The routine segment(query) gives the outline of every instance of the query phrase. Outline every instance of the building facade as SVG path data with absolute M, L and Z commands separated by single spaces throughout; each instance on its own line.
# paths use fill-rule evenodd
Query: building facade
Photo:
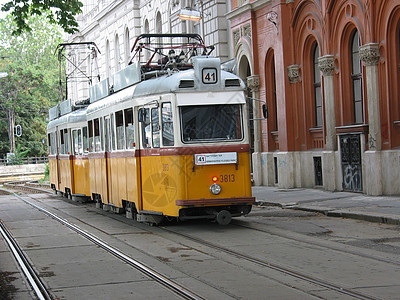
M 94 41 L 100 51 L 96 57 L 86 50 L 69 53 L 70 65 L 78 65 L 81 58 L 88 57 L 88 61 L 80 66 L 81 70 L 69 69 L 70 73 L 83 70 L 89 74 L 93 85 L 128 65 L 131 55 L 131 49 L 137 37 L 144 33 L 198 33 L 203 36 L 206 44 L 216 46 L 213 54 L 225 61 L 233 57 L 237 60 L 237 73 L 247 84 L 250 101 L 253 177 L 255 185 L 273 185 L 283 188 L 321 188 L 331 191 L 352 191 L 375 195 L 400 195 L 400 5 L 396 1 L 344 0 L 237 0 L 226 1 L 210 0 L 138 0 L 132 1 L 86 0 L 78 20 L 80 32 L 68 37 L 68 42 Z M 72 103 L 89 97 L 88 82 L 71 82 L 68 90 Z M 192 8 L 201 12 L 201 22 L 179 20 L 178 13 L 182 8 Z M 261 106 L 264 102 L 268 105 L 269 117 L 264 120 L 261 115 Z
M 82 72 L 94 80 L 92 84 L 109 77 L 116 72 L 127 66 L 131 56 L 132 47 L 136 39 L 140 34 L 149 33 L 199 33 L 203 38 L 206 45 L 212 45 L 216 48 L 211 54 L 220 58 L 223 63 L 231 57 L 228 24 L 225 15 L 230 9 L 225 1 L 211 0 L 104 0 L 97 1 L 90 0 L 83 0 L 82 14 L 78 16 L 79 32 L 67 37 L 67 43 L 94 42 L 99 50 L 95 58 L 90 49 L 85 48 L 66 54 L 69 62 L 67 65 L 67 73 L 70 77 L 79 78 Z M 89 94 L 87 81 L 70 80 L 68 97 L 74 102 L 88 98 Z M 179 19 L 178 14 L 181 8 L 189 8 L 199 11 L 202 17 L 200 21 L 188 21 Z
M 234 55 L 238 62 L 238 74 L 247 81 L 251 96 L 267 103 L 270 117 L 266 120 L 258 120 L 260 102 L 254 102 L 254 139 L 253 170 L 255 183 L 261 185 L 276 185 L 281 188 L 316 187 L 332 191 L 350 191 L 361 192 L 371 195 L 400 195 L 400 5 L 397 1 L 345 0 L 262 0 L 253 1 L 233 0 L 227 17 L 231 24 Z

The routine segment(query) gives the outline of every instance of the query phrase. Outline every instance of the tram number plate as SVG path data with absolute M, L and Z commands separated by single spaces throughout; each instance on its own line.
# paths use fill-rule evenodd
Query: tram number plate
M 202 79 L 204 84 L 213 84 L 217 83 L 218 80 L 217 75 L 217 70 L 214 68 L 204 68 L 202 71 Z
M 235 182 L 236 178 L 235 179 L 235 174 L 223 174 L 225 175 L 220 175 L 219 177 L 219 181 L 222 182 Z
M 237 153 L 235 152 L 228 152 L 224 153 L 214 153 L 196 154 L 194 155 L 194 159 L 195 165 L 206 165 L 227 164 L 236 164 L 237 162 Z

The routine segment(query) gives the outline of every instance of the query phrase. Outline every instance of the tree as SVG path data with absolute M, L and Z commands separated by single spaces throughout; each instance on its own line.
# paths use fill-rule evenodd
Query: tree
M 46 135 L 46 119 L 49 108 L 59 101 L 58 78 L 58 64 L 54 49 L 62 40 L 62 33 L 58 25 L 49 24 L 46 14 L 38 16 L 30 17 L 26 22 L 31 27 L 31 32 L 24 32 L 19 36 L 10 36 L 9 33 L 16 28 L 11 15 L 0 21 L 0 65 L 0 72 L 7 72 L 8 76 L 0 79 L 0 106 L 1 110 L 0 117 L 0 137 L 8 135 L 8 143 L 0 142 L 0 153 L 14 152 L 17 144 L 22 151 L 28 150 L 28 156 L 40 156 L 46 154 L 46 149 L 42 142 Z M 16 123 L 22 126 L 22 136 L 17 138 L 13 135 Z
M 44 14 L 50 23 L 59 25 L 66 33 L 73 33 L 77 31 L 78 24 L 75 19 L 75 16 L 81 12 L 81 8 L 83 5 L 79 0 L 67 0 L 69 1 L 62 0 L 14 0 L 6 3 L 2 6 L 1 11 L 10 12 L 13 19 L 16 25 L 12 32 L 15 34 L 19 35 L 23 32 L 32 30 L 32 29 L 28 21 L 29 17 L 37 15 L 38 16 Z

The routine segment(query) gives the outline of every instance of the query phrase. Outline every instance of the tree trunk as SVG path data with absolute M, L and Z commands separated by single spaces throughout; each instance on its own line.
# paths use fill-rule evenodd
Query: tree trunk
M 13 108 L 9 108 L 8 110 L 7 108 L 8 126 L 8 135 L 10 143 L 10 153 L 15 153 L 15 137 L 14 133 L 15 123 L 15 111 Z

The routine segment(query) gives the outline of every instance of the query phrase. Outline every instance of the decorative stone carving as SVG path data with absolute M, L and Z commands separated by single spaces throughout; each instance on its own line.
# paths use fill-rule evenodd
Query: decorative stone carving
M 237 45 L 241 37 L 245 37 L 250 40 L 250 45 L 251 43 L 251 25 L 249 24 L 247 24 L 234 31 L 233 32 L 234 44 Z
M 259 75 L 254 75 L 247 77 L 247 85 L 249 89 L 253 92 L 258 90 L 260 85 Z
M 236 45 L 238 42 L 240 38 L 240 30 L 238 29 L 234 31 L 233 32 L 234 44 Z
M 319 57 L 318 60 L 318 66 L 321 71 L 322 71 L 324 76 L 333 76 L 334 70 L 334 56 L 332 55 L 324 55 L 326 56 Z
M 299 67 L 296 63 L 295 65 L 291 65 L 287 67 L 288 71 L 289 82 L 292 83 L 297 83 L 299 78 Z
M 379 61 L 380 57 L 379 48 L 379 44 L 377 43 L 371 43 L 361 46 L 359 51 L 360 57 L 364 64 L 367 66 L 377 65 Z
M 277 35 L 279 31 L 278 30 L 278 24 L 277 26 L 278 20 L 278 15 L 275 11 L 271 11 L 267 13 L 267 20 L 272 23 L 275 27 L 277 31 Z
M 249 23 L 247 26 L 246 24 L 243 28 L 243 36 L 248 37 L 250 40 L 251 38 L 251 27 Z

